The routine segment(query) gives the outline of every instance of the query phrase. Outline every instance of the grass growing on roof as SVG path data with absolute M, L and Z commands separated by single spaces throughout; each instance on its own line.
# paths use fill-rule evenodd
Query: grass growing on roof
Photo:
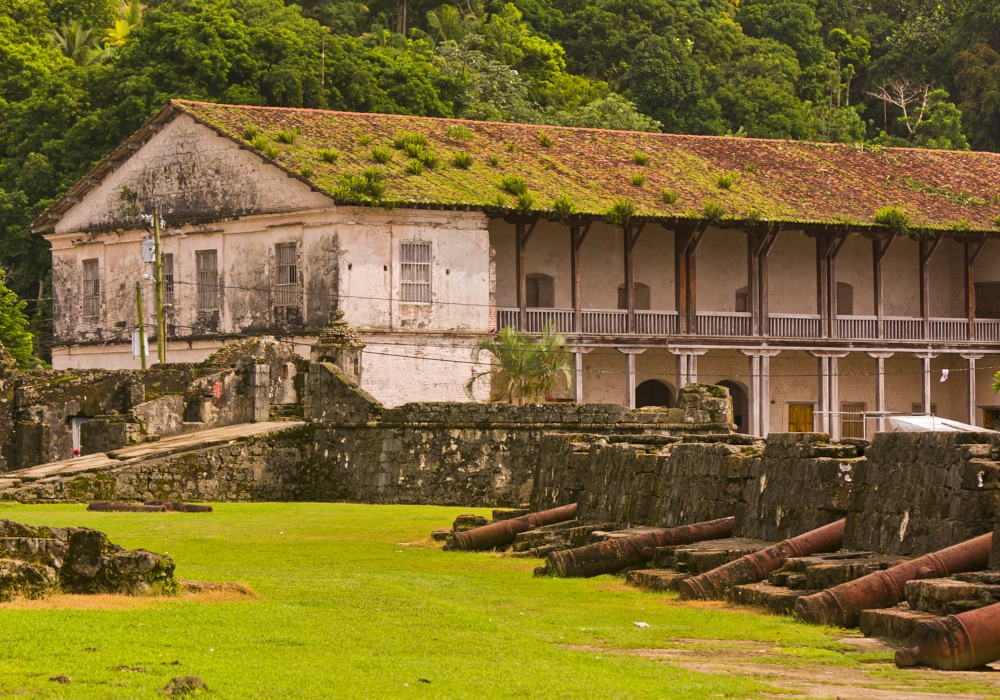
M 461 512 L 489 516 L 489 509 L 306 503 L 216 504 L 214 514 L 90 513 L 81 505 L 0 505 L 0 516 L 31 524 L 90 526 L 106 531 L 115 543 L 170 554 L 182 578 L 238 582 L 251 586 L 259 598 L 213 603 L 180 599 L 123 599 L 122 604 L 88 609 L 48 609 L 15 604 L 0 606 L 4 651 L 0 658 L 0 688 L 5 695 L 92 699 L 155 698 L 173 675 L 200 675 L 215 698 L 425 697 L 558 698 L 751 698 L 776 687 L 746 675 L 701 672 L 620 651 L 701 647 L 733 651 L 733 643 L 760 643 L 769 653 L 753 653 L 753 663 L 781 667 L 819 664 L 818 681 L 839 667 L 913 679 L 891 667 L 890 655 L 857 654 L 836 639 L 845 632 L 795 623 L 792 619 L 712 606 L 679 604 L 673 596 L 642 593 L 609 576 L 576 580 L 532 577 L 535 560 L 508 559 L 485 553 L 443 552 L 428 540 L 429 530 L 449 524 Z M 985 693 L 986 685 L 966 682 L 961 691 Z M 73 679 L 61 686 L 47 680 L 61 674 Z

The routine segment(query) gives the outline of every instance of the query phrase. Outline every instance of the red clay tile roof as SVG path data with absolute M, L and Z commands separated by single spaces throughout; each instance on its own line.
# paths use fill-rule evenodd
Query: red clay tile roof
M 914 228 L 942 231 L 1000 232 L 1000 154 L 916 149 L 865 149 L 848 145 L 741 138 L 659 134 L 360 113 L 216 104 L 174 100 L 155 120 L 167 121 L 171 106 L 254 151 L 243 135 L 250 124 L 279 152 L 272 161 L 319 190 L 334 195 L 346 174 L 360 176 L 368 167 L 383 169 L 385 191 L 377 205 L 482 208 L 490 211 L 517 210 L 518 202 L 499 184 L 505 175 L 518 175 L 526 180 L 534 211 L 549 211 L 555 199 L 568 196 L 575 214 L 604 215 L 617 200 L 631 200 L 639 217 L 706 219 L 706 205 L 722 205 L 727 219 L 864 227 L 874 225 L 877 210 L 893 206 L 906 212 Z M 407 173 L 408 155 L 393 144 L 404 133 L 421 134 L 440 163 L 417 174 Z M 376 147 L 393 154 L 387 165 L 377 165 L 372 158 Z M 278 132 L 299 130 L 292 144 L 279 143 Z M 453 164 L 456 154 L 468 154 L 473 161 L 467 169 Z M 337 162 L 324 162 L 321 151 L 334 151 Z M 674 204 L 664 202 L 664 191 L 678 194 Z M 732 175 L 732 185 L 720 186 L 720 176 Z

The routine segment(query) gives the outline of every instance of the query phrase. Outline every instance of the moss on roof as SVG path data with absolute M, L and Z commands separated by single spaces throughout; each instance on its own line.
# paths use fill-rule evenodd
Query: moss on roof
M 1000 154 L 916 149 L 871 149 L 848 145 L 758 139 L 660 134 L 361 113 L 230 105 L 176 100 L 171 105 L 260 154 L 278 149 L 272 161 L 342 203 L 394 206 L 467 207 L 496 211 L 552 211 L 554 202 L 568 198 L 576 214 L 604 216 L 617 201 L 632 202 L 639 217 L 716 219 L 722 206 L 723 219 L 829 225 L 876 226 L 875 213 L 890 206 L 905 212 L 914 230 L 998 232 L 1000 217 Z M 525 179 L 529 195 L 517 197 L 501 185 L 505 175 Z M 254 145 L 243 136 L 258 136 Z

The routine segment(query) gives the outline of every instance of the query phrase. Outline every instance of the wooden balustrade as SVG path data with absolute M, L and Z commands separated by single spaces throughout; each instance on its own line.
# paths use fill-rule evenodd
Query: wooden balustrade
M 601 335 L 627 335 L 628 317 L 625 310 L 587 309 L 581 311 L 582 330 L 575 330 L 573 309 L 529 308 L 525 312 L 527 332 L 538 333 L 549 322 L 556 322 L 559 332 Z M 924 322 L 921 318 L 899 317 L 884 317 L 882 324 L 881 340 L 926 340 L 943 342 L 968 341 L 969 325 L 966 319 L 932 318 L 929 324 L 929 337 L 924 339 Z M 738 312 L 698 313 L 696 320 L 697 335 L 719 337 L 751 337 L 751 314 Z M 768 336 L 775 338 L 798 339 L 817 339 L 821 337 L 821 321 L 819 315 L 801 314 L 770 314 Z M 635 311 L 635 335 L 671 336 L 679 333 L 679 315 L 674 311 Z M 879 340 L 877 317 L 872 316 L 844 316 L 836 319 L 835 338 L 854 340 Z M 974 341 L 983 342 L 1000 342 L 1000 319 L 976 319 Z M 515 308 L 497 308 L 497 328 L 508 326 L 520 328 L 520 311 Z

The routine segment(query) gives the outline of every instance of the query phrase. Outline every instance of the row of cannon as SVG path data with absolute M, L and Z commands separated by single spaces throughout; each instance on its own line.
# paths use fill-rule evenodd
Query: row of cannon
M 794 609 L 796 616 L 808 623 L 856 627 L 862 611 L 892 607 L 904 600 L 907 581 L 946 577 L 961 573 L 981 571 L 988 567 L 992 538 L 990 533 L 855 579 L 798 599 Z M 945 670 L 973 669 L 1000 659 L 1000 603 L 919 623 L 913 636 L 894 655 L 898 667 L 922 665 Z M 735 518 L 726 518 L 616 538 L 548 554 L 545 566 L 536 568 L 535 574 L 565 577 L 593 577 L 643 565 L 652 559 L 656 548 L 728 538 L 732 535 Z M 732 561 L 679 583 L 679 598 L 686 600 L 722 599 L 732 587 L 764 581 L 770 573 L 780 569 L 790 558 L 835 552 L 842 547 L 845 521 L 841 519 Z M 518 534 L 539 527 L 568 521 L 576 518 L 576 503 L 494 523 L 456 534 L 449 548 L 470 551 L 504 548 L 514 542 Z

